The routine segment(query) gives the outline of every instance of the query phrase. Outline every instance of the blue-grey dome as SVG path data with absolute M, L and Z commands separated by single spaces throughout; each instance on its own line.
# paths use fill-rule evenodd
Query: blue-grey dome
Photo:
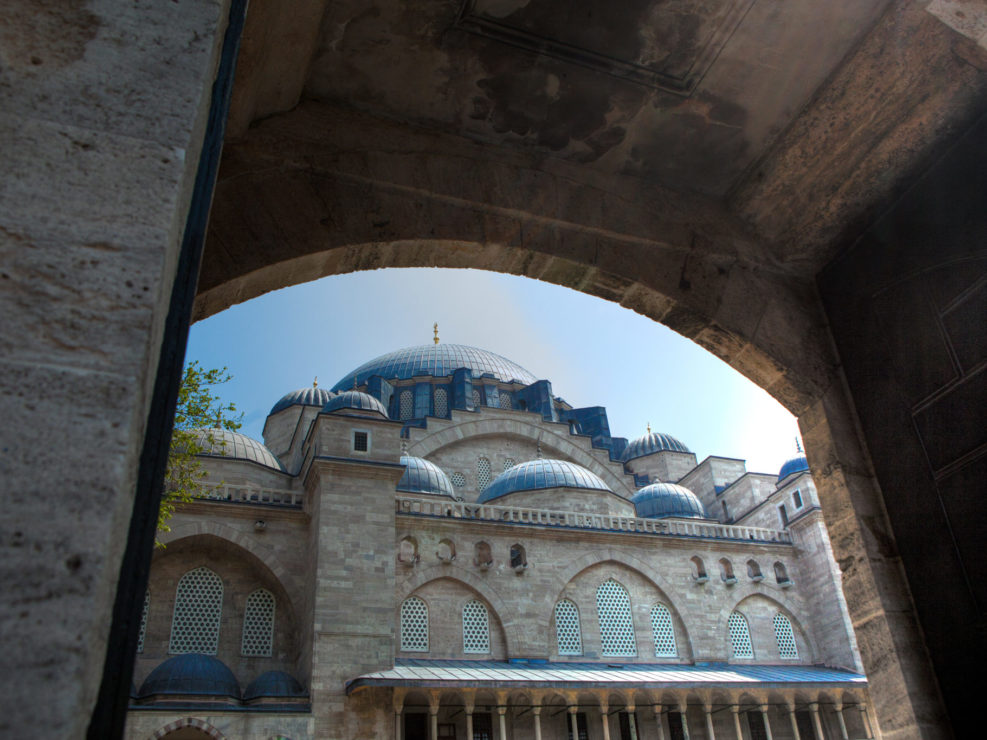
M 335 395 L 324 405 L 323 412 L 330 412 L 349 409 L 354 410 L 374 412 L 378 413 L 385 418 L 389 418 L 385 407 L 378 399 L 364 392 L 350 390 Z
M 251 461 L 285 473 L 284 466 L 270 450 L 260 442 L 240 433 L 217 428 L 195 430 L 198 441 L 204 450 L 199 454 L 210 456 L 218 456 L 235 459 Z
M 612 489 L 592 472 L 571 462 L 552 459 L 537 459 L 516 465 L 498 476 L 478 497 L 478 503 L 486 502 L 515 492 L 555 488 L 569 488 L 601 491 L 613 493 Z
M 240 687 L 233 673 L 223 662 L 212 656 L 190 653 L 173 657 L 156 667 L 142 684 L 139 693 L 139 698 L 145 698 L 156 695 L 185 695 L 222 696 L 240 700 Z
M 314 387 L 307 387 L 290 392 L 281 398 L 272 408 L 269 415 L 277 413 L 294 405 L 314 406 L 321 407 L 325 405 L 334 394 L 329 389 Z
M 498 380 L 504 382 L 518 381 L 526 385 L 536 382 L 537 378 L 525 369 L 500 355 L 470 346 L 453 344 L 430 344 L 403 349 L 383 355 L 366 363 L 347 375 L 334 386 L 332 390 L 341 390 L 364 384 L 369 377 L 376 375 L 386 380 L 401 380 L 419 376 L 447 377 L 460 368 L 468 368 L 476 379 L 488 373 Z
M 630 441 L 627 445 L 621 457 L 622 462 L 627 462 L 633 459 L 663 451 L 670 451 L 688 453 L 692 452 L 678 440 L 670 435 L 657 432 L 649 432 L 648 434 Z
M 254 699 L 271 697 L 280 698 L 291 698 L 308 697 L 307 693 L 298 681 L 291 675 L 283 671 L 272 670 L 264 673 L 259 676 L 250 683 L 244 693 L 244 700 L 249 701 Z
M 694 493 L 685 487 L 675 484 L 658 482 L 651 484 L 642 488 L 630 498 L 634 505 L 639 517 L 656 519 L 672 517 L 705 519 L 709 517 L 702 503 Z
M 401 464 L 406 466 L 404 473 L 397 486 L 397 490 L 407 492 L 436 494 L 454 497 L 453 487 L 447 475 L 436 465 L 424 459 L 412 456 L 402 456 L 400 460 Z
M 780 469 L 777 482 L 780 483 L 793 474 L 810 471 L 806 456 L 801 454 L 786 461 Z

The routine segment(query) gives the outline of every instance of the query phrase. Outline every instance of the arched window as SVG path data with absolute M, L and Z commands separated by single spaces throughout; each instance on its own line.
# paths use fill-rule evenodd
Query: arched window
M 505 472 L 510 469 L 516 466 L 516 461 L 511 458 L 506 458 L 503 465 L 503 471 Z
M 398 561 L 405 565 L 415 565 L 420 559 L 417 540 L 413 537 L 409 536 L 405 536 L 400 540 L 398 550 Z
M 660 603 L 653 606 L 651 612 L 651 619 L 656 657 L 677 657 L 677 648 L 671 614 L 666 606 Z
M 490 483 L 492 478 L 491 471 L 491 463 L 489 459 L 485 457 L 479 457 L 477 460 L 477 489 L 482 492 Z
M 149 606 L 150 598 L 149 590 L 146 590 L 143 604 L 138 639 L 137 650 L 138 654 L 143 652 Z
M 690 560 L 693 567 L 693 579 L 701 583 L 707 581 L 708 577 L 703 560 L 698 556 L 693 556 Z
M 508 410 L 512 409 L 512 394 L 508 391 L 501 390 L 499 394 L 499 407 L 502 409 Z
M 728 628 L 732 649 L 732 658 L 753 658 L 754 656 L 748 623 L 745 617 L 741 613 L 734 611 L 730 616 L 728 620 Z
M 474 387 L 472 390 L 472 402 L 474 407 L 478 407 L 482 405 L 481 393 L 478 388 Z
M 602 656 L 632 657 L 637 655 L 636 642 L 631 614 L 629 595 L 625 588 L 613 579 L 609 579 L 598 587 L 596 594 L 597 608 L 601 637 L 601 652 Z
M 203 566 L 190 571 L 183 575 L 177 586 L 169 646 L 169 654 L 199 653 L 213 655 L 217 653 L 222 610 L 223 584 L 219 576 L 209 569 Z
M 452 562 L 456 557 L 456 550 L 455 543 L 451 540 L 447 538 L 444 538 L 439 541 L 436 555 L 438 559 L 444 562 Z
M 773 565 L 777 583 L 781 585 L 790 585 L 791 582 L 787 573 L 786 567 L 780 562 L 775 562 Z
M 484 569 L 489 568 L 493 564 L 492 552 L 489 544 L 483 541 L 475 543 L 474 550 L 474 565 Z
M 249 594 L 245 607 L 241 648 L 241 654 L 246 657 L 267 657 L 272 656 L 276 602 L 274 595 L 265 589 L 258 589 Z
M 412 418 L 414 410 L 414 398 L 411 390 L 405 390 L 400 393 L 399 400 L 399 416 L 400 420 L 407 420 Z
M 747 561 L 747 569 L 749 578 L 757 582 L 763 580 L 763 575 L 757 561 L 751 559 Z
M 510 547 L 510 564 L 513 569 L 518 570 L 524 570 L 527 566 L 526 551 L 522 545 L 516 543 Z
M 573 602 L 567 599 L 563 599 L 556 604 L 554 612 L 557 637 L 558 651 L 559 655 L 577 656 L 582 654 L 581 631 L 579 616 L 577 608 Z
M 408 598 L 402 603 L 400 611 L 400 650 L 408 652 L 429 652 L 429 636 L 428 609 L 427 605 L 422 599 L 413 596 Z
M 450 480 L 455 488 L 462 488 L 466 486 L 466 476 L 461 472 L 453 472 L 450 476 Z
M 790 620 L 784 615 L 779 612 L 775 614 L 773 621 L 775 634 L 780 658 L 785 659 L 798 659 L 799 657 L 793 629 Z
M 463 653 L 484 654 L 490 652 L 489 626 L 488 610 L 484 604 L 476 600 L 472 600 L 464 605 L 462 614 L 463 634 Z
M 735 583 L 737 580 L 730 560 L 726 558 L 721 558 L 719 562 L 721 573 L 721 579 L 728 585 Z
M 448 414 L 448 397 L 447 390 L 442 387 L 437 387 L 434 392 L 434 411 L 436 416 L 441 417 L 446 417 Z

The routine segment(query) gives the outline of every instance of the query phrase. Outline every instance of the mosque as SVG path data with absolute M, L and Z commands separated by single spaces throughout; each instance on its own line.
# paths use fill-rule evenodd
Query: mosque
M 131 738 L 394 738 L 398 740 L 701 740 L 812 740 L 880 737 L 836 565 L 806 459 L 799 454 L 773 474 L 750 472 L 742 459 L 713 456 L 701 460 L 672 435 L 651 430 L 634 440 L 611 435 L 605 407 L 574 408 L 554 393 L 552 385 L 509 359 L 471 346 L 441 343 L 387 353 L 351 371 L 330 390 L 316 385 L 288 393 L 275 403 L 264 425 L 264 443 L 221 429 L 201 431 L 211 494 L 180 509 L 154 558 L 144 602 L 126 735 Z

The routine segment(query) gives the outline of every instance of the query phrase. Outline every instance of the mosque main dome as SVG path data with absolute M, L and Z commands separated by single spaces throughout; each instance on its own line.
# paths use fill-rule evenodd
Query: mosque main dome
M 369 377 L 378 376 L 386 380 L 404 380 L 419 376 L 447 377 L 460 368 L 469 368 L 473 377 L 478 378 L 485 375 L 491 375 L 499 381 L 507 383 L 514 381 L 529 385 L 539 380 L 523 367 L 493 352 L 466 345 L 440 343 L 405 348 L 382 355 L 362 365 L 345 376 L 333 387 L 334 391 L 347 390 L 365 384 Z
M 595 474 L 579 465 L 564 460 L 546 459 L 537 459 L 514 466 L 497 477 L 479 496 L 478 502 L 482 503 L 518 492 L 557 488 L 570 488 L 613 493 L 612 489 Z
M 686 446 L 673 436 L 664 433 L 648 431 L 648 433 L 629 442 L 620 459 L 625 462 L 662 451 L 669 451 L 687 453 L 691 452 Z

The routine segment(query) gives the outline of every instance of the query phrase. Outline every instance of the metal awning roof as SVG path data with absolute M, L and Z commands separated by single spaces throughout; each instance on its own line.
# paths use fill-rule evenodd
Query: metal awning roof
M 844 688 L 867 685 L 866 676 L 841 669 L 801 665 L 742 665 L 719 663 L 685 665 L 681 664 L 625 664 L 576 662 L 558 663 L 530 663 L 497 661 L 402 659 L 391 669 L 362 675 L 346 683 L 347 694 L 368 686 L 449 688 L 536 688 L 581 689 L 608 688 L 680 689 L 721 687 L 728 688 Z

